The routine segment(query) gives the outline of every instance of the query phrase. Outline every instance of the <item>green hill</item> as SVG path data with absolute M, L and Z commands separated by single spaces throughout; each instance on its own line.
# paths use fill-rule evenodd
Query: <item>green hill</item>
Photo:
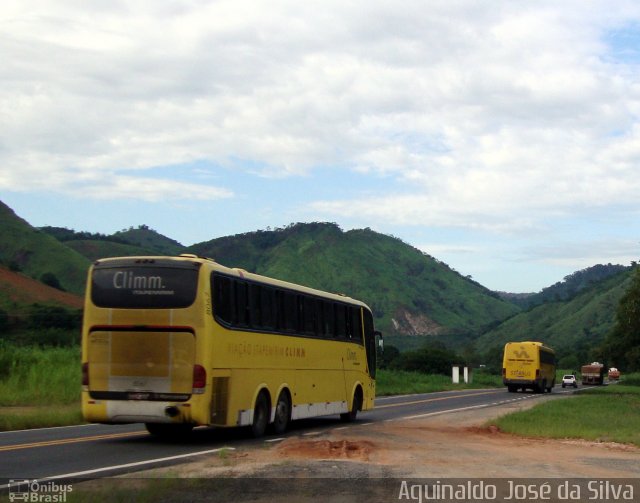
M 525 309 L 549 302 L 568 301 L 586 289 L 629 268 L 625 266 L 608 264 L 597 264 L 566 276 L 563 280 L 543 289 L 539 292 L 534 294 L 513 294 L 500 292 L 501 297 L 512 302 Z
M 155 251 L 146 249 L 133 245 L 109 241 L 97 240 L 74 240 L 72 241 L 66 241 L 65 245 L 81 254 L 92 261 L 102 258 L 108 257 L 123 256 L 150 255 L 159 254 Z
M 81 295 L 84 291 L 89 260 L 66 246 L 50 235 L 34 228 L 18 216 L 7 206 L 0 201 L 0 262 L 14 271 L 19 271 L 35 279 L 39 280 L 46 274 L 55 276 L 64 290 Z
M 631 269 L 625 267 L 623 271 L 582 289 L 573 297 L 565 301 L 548 302 L 516 315 L 493 329 L 482 334 L 476 341 L 476 347 L 480 349 L 502 347 L 507 341 L 522 340 L 538 340 L 546 343 L 555 349 L 562 365 L 562 360 L 573 356 L 577 365 L 593 358 L 592 349 L 601 344 L 605 336 L 613 327 L 615 320 L 615 313 L 620 299 L 629 286 Z
M 595 266 L 568 276 L 564 281 L 535 294 L 513 300 L 513 296 L 503 294 L 509 301 L 450 268 L 445 264 L 396 238 L 365 229 L 344 232 L 336 224 L 326 223 L 293 224 L 283 229 L 259 231 L 214 239 L 185 248 L 179 243 L 158 233 L 144 225 L 119 232 L 111 236 L 51 227 L 35 229 L 0 202 L 0 266 L 50 285 L 59 284 L 64 290 L 77 295 L 83 294 L 87 269 L 91 261 L 101 257 L 156 254 L 173 255 L 185 252 L 211 257 L 223 264 L 329 291 L 343 293 L 362 300 L 371 306 L 379 329 L 383 331 L 389 343 L 405 349 L 441 342 L 457 349 L 471 349 L 471 342 L 478 353 L 500 354 L 505 341 L 527 339 L 542 340 L 557 349 L 559 358 L 572 358 L 579 363 L 590 359 L 593 348 L 599 345 L 613 326 L 616 308 L 629 283 L 629 269 L 618 266 Z M 4 286 L 5 304 L 36 302 L 38 282 L 23 283 L 16 280 L 17 276 Z M 523 301 L 541 304 L 522 312 Z
M 291 224 L 287 228 L 270 231 L 261 231 L 220 238 L 191 246 L 188 250 L 196 254 L 213 258 L 222 264 L 328 291 L 343 293 L 368 303 L 372 309 L 378 327 L 388 335 L 443 335 L 478 332 L 485 326 L 518 313 L 517 307 L 499 298 L 489 290 L 454 271 L 444 264 L 399 240 L 367 229 L 344 232 L 334 223 Z
M 146 255 L 178 255 L 184 250 L 184 246 L 177 242 L 156 232 L 144 224 L 138 227 L 120 231 L 112 235 L 86 232 L 79 232 L 65 228 L 55 227 L 44 227 L 40 229 L 92 261 L 103 257 Z
M 130 227 L 129 229 L 117 232 L 111 236 L 128 244 L 133 245 L 150 252 L 162 255 L 177 255 L 183 252 L 185 247 L 180 243 L 161 234 L 145 225 L 141 225 L 136 228 Z

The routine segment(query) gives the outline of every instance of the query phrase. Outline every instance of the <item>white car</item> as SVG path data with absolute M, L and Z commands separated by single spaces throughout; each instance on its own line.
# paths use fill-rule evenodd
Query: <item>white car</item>
M 562 388 L 564 388 L 567 386 L 572 386 L 575 388 L 579 387 L 578 386 L 576 378 L 574 375 L 564 375 L 562 379 Z

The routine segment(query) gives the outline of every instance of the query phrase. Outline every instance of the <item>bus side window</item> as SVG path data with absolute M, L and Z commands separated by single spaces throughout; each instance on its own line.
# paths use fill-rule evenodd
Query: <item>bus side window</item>
M 377 358 L 376 335 L 374 328 L 373 318 L 371 312 L 364 308 L 364 325 L 365 345 L 367 357 L 367 364 L 370 376 L 375 378 L 376 374 Z
M 324 302 L 320 299 L 314 299 L 314 304 L 316 324 L 316 335 L 321 338 L 325 338 L 324 329 Z
M 373 318 L 371 312 L 365 308 L 364 313 L 364 329 L 365 337 L 373 337 L 374 327 Z
M 262 316 L 262 326 L 268 330 L 276 330 L 276 301 L 275 290 L 264 285 L 261 289 L 260 299 Z
M 347 319 L 346 312 L 347 306 L 340 304 L 335 304 L 335 308 L 336 332 L 336 337 L 342 339 L 346 338 L 347 332 L 346 328 Z
M 241 327 L 249 326 L 249 309 L 248 286 L 246 282 L 236 280 L 234 281 L 235 291 L 235 315 L 234 324 Z
M 361 318 L 360 314 L 361 310 L 357 307 L 349 307 L 350 314 L 350 318 L 351 322 L 350 326 L 351 330 L 350 336 L 353 341 L 361 344 L 363 343 L 362 326 Z
M 335 332 L 334 328 L 335 322 L 335 318 L 333 306 L 333 303 L 327 301 L 323 301 L 323 312 L 324 310 L 323 319 L 323 328 L 322 333 L 324 338 L 333 338 Z
M 299 311 L 297 299 L 297 295 L 286 291 L 282 291 L 283 303 L 284 326 L 280 327 L 287 332 L 296 332 L 298 329 L 298 315 Z
M 232 312 L 233 314 L 231 279 L 223 276 L 211 274 L 211 285 L 213 293 L 213 310 L 214 316 L 224 323 L 230 324 L 233 320 Z
M 262 312 L 261 294 L 262 286 L 258 284 L 251 283 L 249 286 L 249 296 L 250 326 L 253 328 L 260 329 L 264 328 Z
M 303 321 L 303 330 L 306 335 L 316 336 L 316 316 L 315 303 L 313 298 L 305 295 L 301 300 L 302 311 Z

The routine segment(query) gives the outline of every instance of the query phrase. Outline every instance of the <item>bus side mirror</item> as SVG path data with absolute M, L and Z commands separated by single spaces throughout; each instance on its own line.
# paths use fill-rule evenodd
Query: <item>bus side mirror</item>
M 374 331 L 374 334 L 376 346 L 380 349 L 380 352 L 383 352 L 384 348 L 383 339 L 382 333 L 378 331 Z

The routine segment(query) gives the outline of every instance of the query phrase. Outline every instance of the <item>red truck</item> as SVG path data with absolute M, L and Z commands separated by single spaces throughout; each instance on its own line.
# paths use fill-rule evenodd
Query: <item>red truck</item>
M 605 366 L 598 362 L 593 362 L 590 364 L 581 366 L 582 382 L 583 385 L 587 384 L 594 385 L 602 385 L 604 382 L 604 377 L 606 370 Z
M 619 380 L 620 376 L 620 372 L 617 368 L 613 367 L 611 368 L 610 368 L 608 372 L 608 376 L 609 380 Z

